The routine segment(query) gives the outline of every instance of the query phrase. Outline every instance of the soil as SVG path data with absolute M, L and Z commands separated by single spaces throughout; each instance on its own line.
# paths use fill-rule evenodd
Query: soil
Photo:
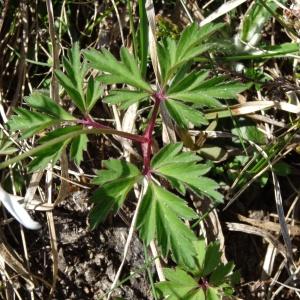
M 106 223 L 94 230 L 90 230 L 87 219 L 88 215 L 87 195 L 76 191 L 77 195 L 73 195 L 54 210 L 54 221 L 57 235 L 58 253 L 58 279 L 54 294 L 50 299 L 102 299 L 110 289 L 115 276 L 123 257 L 124 246 L 128 235 L 128 226 L 117 217 L 113 223 Z M 143 246 L 136 235 L 134 234 L 120 280 L 125 279 L 121 287 L 115 289 L 112 299 L 130 299 L 135 300 L 152 299 L 149 283 L 146 273 Z M 32 241 L 28 246 L 28 250 L 31 256 L 30 261 L 32 262 L 31 271 L 51 283 L 52 277 L 52 267 L 51 252 L 49 246 L 49 233 L 43 230 L 39 232 L 32 231 L 29 236 Z M 38 299 L 47 299 L 50 291 L 44 287 L 35 291 Z M 29 299 L 29 293 L 24 290 L 23 295 L 24 299 Z M 75 198 L 81 198 L 80 202 L 74 202 Z

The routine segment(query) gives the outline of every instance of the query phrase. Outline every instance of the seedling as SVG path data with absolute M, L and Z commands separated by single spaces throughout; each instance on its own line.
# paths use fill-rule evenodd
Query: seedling
M 196 57 L 217 47 L 213 37 L 223 26 L 222 24 L 209 24 L 200 28 L 195 23 L 184 30 L 178 41 L 168 38 L 161 41 L 158 46 L 158 55 L 161 73 L 161 79 L 154 85 L 146 80 L 140 68 L 141 62 L 125 48 L 120 49 L 120 61 L 107 49 L 83 51 L 83 59 L 77 43 L 71 50 L 68 57 L 63 60 L 64 72 L 56 70 L 56 76 L 60 84 L 76 108 L 73 115 L 56 103 L 44 91 L 36 91 L 24 99 L 29 108 L 18 108 L 8 123 L 11 132 L 19 131 L 23 140 L 41 132 L 45 135 L 38 140 L 39 145 L 25 153 L 0 164 L 1 168 L 31 156 L 34 157 L 27 167 L 30 172 L 46 168 L 49 163 L 56 164 L 64 149 L 68 149 L 69 158 L 79 165 L 88 146 L 88 135 L 97 134 L 116 135 L 127 139 L 137 144 L 143 160 L 134 164 L 124 160 L 110 159 L 103 161 L 103 169 L 98 171 L 92 183 L 99 186 L 92 196 L 93 206 L 90 215 L 90 225 L 94 228 L 106 219 L 108 215 L 118 211 L 134 186 L 141 187 L 146 178 L 147 186 L 138 212 L 136 228 L 147 246 L 155 239 L 164 257 L 170 256 L 180 267 L 174 270 L 169 269 L 165 270 L 168 282 L 157 285 L 163 296 L 169 295 L 175 279 L 179 275 L 178 281 L 191 282 L 178 293 L 184 293 L 205 295 L 210 299 L 216 299 L 216 295 L 228 287 L 227 277 L 233 268 L 232 264 L 220 265 L 218 248 L 215 243 L 208 247 L 204 258 L 205 246 L 187 225 L 189 221 L 199 219 L 198 215 L 183 198 L 190 192 L 201 198 L 206 197 L 217 203 L 222 203 L 222 194 L 218 192 L 219 184 L 206 176 L 212 165 L 204 161 L 181 142 L 164 145 L 157 153 L 153 153 L 153 135 L 162 129 L 158 126 L 161 110 L 166 111 L 177 129 L 186 131 L 193 126 L 201 127 L 209 124 L 203 113 L 203 108 L 214 108 L 222 106 L 222 99 L 235 99 L 236 95 L 247 89 L 250 85 L 231 80 L 222 76 L 212 77 L 208 71 L 199 69 L 198 65 L 193 62 Z M 126 109 L 134 103 L 151 105 L 145 131 L 137 134 L 120 131 L 94 120 L 91 112 L 100 99 L 109 105 L 116 105 L 121 109 Z M 125 88 L 109 89 L 108 95 L 104 96 L 104 87 L 112 85 Z M 89 76 L 91 69 L 99 71 L 99 77 Z M 169 299 L 180 299 L 173 295 Z

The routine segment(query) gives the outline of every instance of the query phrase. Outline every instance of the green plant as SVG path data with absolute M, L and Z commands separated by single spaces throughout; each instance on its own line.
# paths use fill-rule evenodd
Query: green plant
M 152 240 L 156 240 L 164 257 L 170 256 L 180 267 L 176 271 L 166 270 L 168 279 L 172 281 L 172 272 L 180 274 L 187 279 L 191 275 L 183 275 L 186 269 L 195 277 L 210 276 L 208 281 L 218 288 L 209 287 L 204 294 L 219 293 L 219 288 L 224 290 L 227 285 L 223 285 L 232 269 L 232 264 L 224 266 L 219 263 L 219 251 L 216 244 L 208 245 L 204 260 L 200 262 L 200 256 L 204 255 L 205 245 L 187 225 L 189 221 L 200 219 L 197 214 L 183 198 L 189 193 L 195 194 L 201 198 L 208 197 L 217 204 L 222 202 L 222 194 L 218 192 L 219 184 L 206 176 L 211 167 L 211 163 L 205 161 L 181 142 L 165 145 L 157 153 L 153 153 L 153 135 L 156 130 L 158 138 L 160 129 L 158 120 L 161 112 L 167 112 L 178 131 L 184 132 L 192 126 L 204 126 L 209 124 L 203 112 L 204 108 L 222 107 L 222 99 L 232 99 L 252 85 L 233 81 L 223 76 L 211 76 L 209 71 L 200 69 L 193 61 L 201 54 L 217 47 L 213 37 L 223 26 L 222 24 L 208 24 L 200 29 L 195 23 L 184 30 L 178 41 L 168 38 L 161 41 L 158 46 L 158 55 L 161 73 L 156 86 L 147 81 L 140 68 L 143 63 L 126 48 L 120 48 L 120 61 L 107 49 L 83 51 L 83 60 L 77 43 L 71 50 L 68 58 L 63 59 L 64 72 L 56 70 L 56 77 L 76 108 L 75 113 L 71 114 L 55 102 L 44 91 L 36 91 L 24 99 L 29 108 L 18 108 L 8 123 L 11 132 L 19 131 L 22 139 L 26 139 L 40 132 L 46 133 L 38 141 L 39 145 L 24 153 L 0 164 L 1 169 L 30 156 L 34 157 L 27 167 L 32 172 L 46 167 L 49 163 L 56 164 L 64 150 L 69 147 L 69 158 L 79 165 L 88 146 L 88 135 L 93 134 L 115 135 L 129 140 L 140 145 L 143 161 L 135 164 L 126 161 L 111 159 L 103 161 L 103 169 L 98 171 L 92 183 L 98 186 L 91 199 L 94 205 L 90 215 L 90 223 L 92 228 L 103 222 L 110 213 L 118 211 L 135 185 L 144 191 L 136 211 L 136 223 L 132 224 L 139 230 L 140 237 L 148 247 Z M 140 135 L 124 132 L 95 121 L 91 114 L 95 105 L 102 98 L 104 103 L 124 109 L 135 103 L 151 105 L 145 130 Z M 106 97 L 103 93 L 104 86 L 125 86 L 124 88 L 110 89 Z M 166 296 L 167 283 L 157 286 Z M 91 68 L 100 72 L 96 79 L 90 75 Z
M 232 286 L 239 281 L 239 274 L 236 272 L 232 272 L 234 268 L 234 264 L 230 262 L 226 264 L 221 263 L 221 253 L 219 250 L 219 244 L 216 242 L 210 244 L 206 247 L 204 239 L 200 239 L 194 243 L 197 254 L 195 258 L 195 267 L 189 269 L 177 267 L 175 269 L 167 268 L 163 270 L 166 277 L 167 281 L 162 282 L 155 284 L 159 294 L 169 300 L 184 299 L 213 300 L 222 298 L 222 296 L 230 296 L 233 294 L 233 290 Z

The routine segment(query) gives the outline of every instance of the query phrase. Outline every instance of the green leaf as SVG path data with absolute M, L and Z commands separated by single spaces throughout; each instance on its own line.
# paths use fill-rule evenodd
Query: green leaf
M 206 300 L 220 300 L 220 296 L 218 292 L 215 288 L 209 287 L 208 288 L 206 292 Z
M 159 62 L 160 62 L 161 72 L 162 77 L 165 83 L 167 83 L 168 79 L 168 75 L 170 78 L 172 74 L 169 75 L 168 73 L 171 73 L 171 70 L 176 63 L 176 43 L 173 39 L 169 38 L 167 38 L 158 43 L 158 49 L 157 47 Z
M 85 111 L 84 98 L 82 94 L 78 91 L 78 87 L 74 85 L 70 78 L 61 71 L 56 69 L 55 74 L 59 82 L 63 87 L 66 91 L 74 103 L 78 108 L 81 112 L 84 112 Z
M 133 56 L 129 52 L 127 48 L 121 48 L 120 54 L 121 58 L 121 61 L 118 61 L 109 51 L 105 49 L 101 49 L 101 52 L 94 49 L 88 50 L 84 52 L 85 57 L 90 61 L 91 66 L 101 71 L 108 73 L 112 76 L 110 80 L 112 80 L 111 83 L 124 83 L 145 91 L 149 93 L 153 93 L 152 92 L 150 85 L 144 81 L 142 77 L 137 64 Z
M 41 143 L 42 144 L 52 140 L 58 137 L 67 135 L 68 133 L 75 132 L 81 129 L 83 127 L 79 125 L 76 126 L 71 126 L 58 128 L 54 130 L 49 132 L 43 137 L 39 139 L 39 143 Z
M 164 189 L 152 183 L 150 183 L 141 205 L 138 216 L 137 227 L 140 231 L 140 235 L 144 242 L 148 245 L 156 235 L 158 242 L 162 249 L 163 255 L 166 256 L 171 249 L 175 261 L 182 265 L 190 266 L 194 266 L 194 257 L 195 251 L 192 242 L 196 237 L 192 231 L 185 225 L 181 219 L 189 220 L 197 217 L 197 214 L 190 208 L 186 204 L 184 200 Z
M 281 44 L 264 46 L 259 48 L 259 50 L 254 52 L 238 52 L 232 56 L 232 52 L 227 56 L 220 57 L 216 57 L 217 62 L 219 60 L 223 62 L 229 62 L 233 61 L 235 62 L 238 60 L 253 60 L 257 59 L 261 60 L 264 59 L 273 58 L 286 57 L 286 54 L 298 52 L 299 50 L 299 44 L 297 43 L 283 43 Z
M 62 121 L 54 117 L 48 116 L 42 113 L 34 112 L 22 108 L 18 108 L 14 110 L 18 115 L 13 115 L 8 122 L 9 129 L 12 131 L 20 131 L 22 135 L 22 139 L 30 137 L 36 133 L 45 129 L 51 126 Z
M 181 76 L 181 78 L 173 81 L 168 90 L 167 89 L 168 94 L 175 93 L 179 92 L 183 90 L 192 90 L 196 88 L 201 85 L 201 83 L 205 81 L 209 75 L 209 72 L 205 71 L 206 72 L 202 71 L 199 72 L 193 71 L 184 76 Z
M 199 289 L 199 288 L 196 290 L 192 291 L 187 295 L 185 299 L 188 300 L 206 300 L 205 295 L 205 293 L 203 289 Z
M 112 90 L 108 96 L 104 99 L 104 102 L 112 104 L 119 104 L 121 109 L 125 109 L 129 107 L 132 104 L 143 101 L 144 100 L 149 97 L 149 94 L 144 92 L 125 90 Z
M 166 85 L 176 72 L 181 68 L 183 64 L 187 64 L 200 54 L 214 48 L 216 44 L 206 42 L 209 37 L 224 26 L 223 24 L 210 24 L 200 27 L 195 23 L 185 29 L 177 43 L 173 40 L 169 38 L 164 40 L 158 44 L 158 55 L 160 63 L 162 76 L 163 80 L 163 85 Z
M 82 129 L 82 127 L 80 127 L 80 129 L 66 134 L 50 140 L 45 143 L 42 144 L 32 148 L 29 150 L 23 153 L 18 153 L 20 154 L 0 163 L 0 169 L 6 167 L 22 160 L 29 157 L 34 156 L 41 151 L 45 150 L 47 148 L 65 141 L 73 138 L 81 134 L 85 133 L 90 134 L 92 130 L 90 129 Z
M 178 267 L 174 269 L 169 268 L 165 268 L 164 267 L 163 272 L 167 280 L 171 281 L 174 283 L 178 283 L 176 284 L 181 285 L 183 281 L 188 287 L 189 285 L 190 289 L 195 287 L 198 286 L 197 282 L 195 282 L 195 280 L 183 270 Z
M 43 150 L 39 151 L 34 154 L 35 158 L 28 166 L 29 171 L 32 172 L 46 168 L 48 163 L 52 163 L 53 166 L 57 162 L 61 155 L 63 151 L 71 141 L 76 142 L 80 137 L 86 135 L 79 135 L 73 138 L 68 138 L 58 143 L 45 148 Z M 39 143 L 45 145 L 55 139 L 62 136 L 66 136 L 71 133 L 80 130 L 81 126 L 70 126 L 63 128 L 58 128 L 48 133 L 43 137 L 39 139 Z M 72 150 L 70 154 L 73 159 L 77 159 L 76 155 L 81 155 Z M 81 150 L 85 150 L 82 147 Z
M 101 185 L 119 178 L 126 177 L 134 177 L 140 175 L 140 172 L 136 166 L 123 160 L 120 160 L 112 159 L 110 160 L 106 160 L 101 163 L 103 163 L 103 167 L 107 169 L 103 170 L 99 170 L 96 174 L 96 176 L 92 181 L 93 184 Z
M 173 184 L 177 182 L 182 184 L 197 194 L 201 196 L 205 195 L 218 202 L 222 202 L 222 195 L 216 191 L 218 188 L 218 184 L 213 180 L 203 176 L 205 174 L 209 171 L 211 166 L 207 164 L 200 164 L 196 163 L 201 159 L 191 152 L 179 152 L 182 148 L 182 144 L 171 144 L 166 146 L 153 157 L 151 164 L 153 172 L 171 181 Z
M 169 163 L 189 162 L 198 161 L 201 159 L 201 158 L 191 152 L 181 152 L 182 150 L 183 144 L 181 143 L 173 143 L 175 144 L 171 144 L 167 145 L 154 155 L 151 161 L 151 165 L 152 169 L 157 169 Z
M 181 58 L 182 59 L 198 47 L 199 43 L 201 43 L 205 41 L 213 34 L 217 31 L 224 27 L 224 24 L 220 23 L 210 23 L 204 26 L 200 27 L 195 23 L 193 23 L 193 24 L 187 27 L 182 34 L 177 46 L 176 52 L 176 56 L 177 60 Z
M 102 184 L 100 188 L 93 194 L 92 199 L 94 206 L 90 214 L 91 227 L 94 228 L 100 223 L 104 221 L 110 212 L 116 212 L 122 205 L 125 200 L 127 195 L 133 187 L 135 183 L 139 181 L 141 177 L 139 170 L 133 165 L 129 163 L 124 161 L 114 160 L 105 161 L 105 165 L 108 169 L 98 173 L 98 175 L 94 181 L 94 182 Z
M 71 143 L 70 152 L 70 158 L 75 161 L 75 163 L 79 165 L 82 160 L 83 156 L 83 151 L 86 151 L 87 149 L 88 138 L 86 134 L 82 134 L 77 136 L 72 139 L 70 139 Z M 46 136 L 42 137 L 39 141 L 41 144 L 46 143 L 52 140 L 61 136 L 64 136 L 72 132 L 75 132 L 81 129 L 82 127 L 78 125 L 79 126 L 70 126 L 56 129 L 48 133 L 47 134 Z
M 83 152 L 87 150 L 87 148 L 88 138 L 86 134 L 81 134 L 73 139 L 71 143 L 70 152 L 70 156 L 72 160 L 74 160 L 77 165 L 81 165 L 80 164 L 83 159 Z
M 47 114 L 60 120 L 75 120 L 76 118 L 74 117 L 66 111 L 58 104 L 48 96 L 44 93 L 40 91 L 34 91 L 30 96 L 26 97 L 25 98 L 26 104 L 27 102 L 30 107 L 34 108 L 39 111 Z
M 197 111 L 197 108 L 190 107 L 184 104 L 174 100 L 169 99 L 169 100 L 164 102 L 169 113 L 172 118 L 180 127 L 187 128 L 189 127 L 189 123 L 191 123 L 195 125 L 208 125 L 208 122 L 204 116 L 203 112 Z
M 206 276 L 215 270 L 216 267 L 220 264 L 220 260 L 221 254 L 220 249 L 219 251 L 220 246 L 218 242 L 214 242 L 209 244 L 206 250 L 204 265 L 202 275 L 205 276 Z
M 266 138 L 264 134 L 259 130 L 258 130 L 257 126 L 253 125 L 243 125 L 239 126 L 238 124 L 238 127 L 232 129 L 232 133 L 237 136 L 233 138 L 233 141 L 237 143 L 241 143 L 240 137 L 241 138 L 247 140 L 249 140 L 255 143 L 260 145 L 264 145 L 266 142 Z
M 93 108 L 97 101 L 103 94 L 103 89 L 101 88 L 99 83 L 95 81 L 96 80 L 92 77 L 90 77 L 88 83 L 87 91 L 86 96 L 86 111 L 89 112 L 90 112 L 92 108 Z
M 213 284 L 215 286 L 217 286 L 223 283 L 224 282 L 226 277 L 233 271 L 234 267 L 233 261 L 228 263 L 224 265 L 224 264 L 219 265 L 213 272 L 210 277 L 209 282 Z
M 168 98 L 174 99 L 197 104 L 202 106 L 213 107 L 217 107 L 221 105 L 218 99 L 233 99 L 237 97 L 237 94 L 242 92 L 250 87 L 252 83 L 248 84 L 244 84 L 237 82 L 229 82 L 223 77 L 216 77 L 205 81 L 201 80 L 201 82 L 196 81 L 197 85 L 196 86 L 195 81 L 191 81 L 191 85 L 184 90 L 176 92 L 168 93 Z
M 196 276 L 201 276 L 202 274 L 205 260 L 206 250 L 206 246 L 205 241 L 202 237 L 201 239 L 194 242 L 194 246 L 196 251 L 196 258 L 195 256 L 196 263 L 196 267 L 195 269 L 191 270 Z
M 13 141 L 8 138 L 1 129 L 0 131 L 0 155 L 9 155 L 17 151 L 18 150 L 17 148 L 12 145 L 14 145 Z
M 292 174 L 292 170 L 291 165 L 283 161 L 278 161 L 273 167 L 273 169 L 276 174 L 277 175 L 286 177 Z
M 166 299 L 171 300 L 186 299 L 187 294 L 192 290 L 198 288 L 198 283 L 189 275 L 183 270 L 177 267 L 176 269 L 170 269 L 166 268 L 162 270 L 167 280 L 159 283 L 156 283 L 155 286 L 159 294 Z M 205 298 L 202 299 L 205 300 Z
M 31 161 L 28 166 L 28 171 L 30 172 L 34 172 L 40 170 L 45 169 L 50 162 L 54 166 L 62 154 L 62 152 L 70 141 L 70 139 L 67 139 L 67 140 L 48 147 L 47 148 L 40 151 L 35 154 L 36 158 Z
M 86 103 L 83 89 L 84 79 L 87 72 L 87 64 L 85 61 L 81 64 L 80 55 L 79 44 L 75 43 L 73 47 L 69 52 L 68 58 L 64 58 L 63 63 L 64 67 L 66 71 L 66 74 L 59 70 L 55 70 L 55 74 L 59 82 L 63 87 L 79 110 L 83 113 L 87 112 L 88 108 Z

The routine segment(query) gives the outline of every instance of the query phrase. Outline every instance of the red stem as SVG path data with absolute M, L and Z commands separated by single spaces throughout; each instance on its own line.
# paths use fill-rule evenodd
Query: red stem
M 150 162 L 151 162 L 152 136 L 155 124 L 158 114 L 160 103 L 166 99 L 166 97 L 163 91 L 159 91 L 152 95 L 154 100 L 154 106 L 152 111 L 150 120 L 147 126 L 143 135 L 130 134 L 130 133 L 115 130 L 110 127 L 94 121 L 88 116 L 83 120 L 77 120 L 77 123 L 80 124 L 110 131 L 111 134 L 115 134 L 131 140 L 140 143 L 141 145 L 143 156 L 143 164 L 144 162 L 143 170 L 143 174 L 149 177 L 151 173 Z
M 144 139 L 145 137 L 145 143 L 144 141 L 141 145 L 143 155 L 143 159 L 144 163 L 143 173 L 145 176 L 149 176 L 151 172 L 150 164 L 151 158 L 152 139 L 152 135 L 154 128 L 159 109 L 159 104 L 160 106 L 161 101 L 165 100 L 165 96 L 163 92 L 158 92 L 153 95 L 155 101 L 154 106 L 149 123 L 148 124 L 143 135 Z
M 115 134 L 127 139 L 141 143 L 145 142 L 145 140 L 144 136 L 129 133 L 125 132 L 118 131 L 110 127 L 97 122 L 89 118 L 83 120 L 79 119 L 76 121 L 78 124 L 82 124 L 88 127 L 89 126 L 93 127 L 94 128 L 107 129 L 112 131 L 116 133 Z

